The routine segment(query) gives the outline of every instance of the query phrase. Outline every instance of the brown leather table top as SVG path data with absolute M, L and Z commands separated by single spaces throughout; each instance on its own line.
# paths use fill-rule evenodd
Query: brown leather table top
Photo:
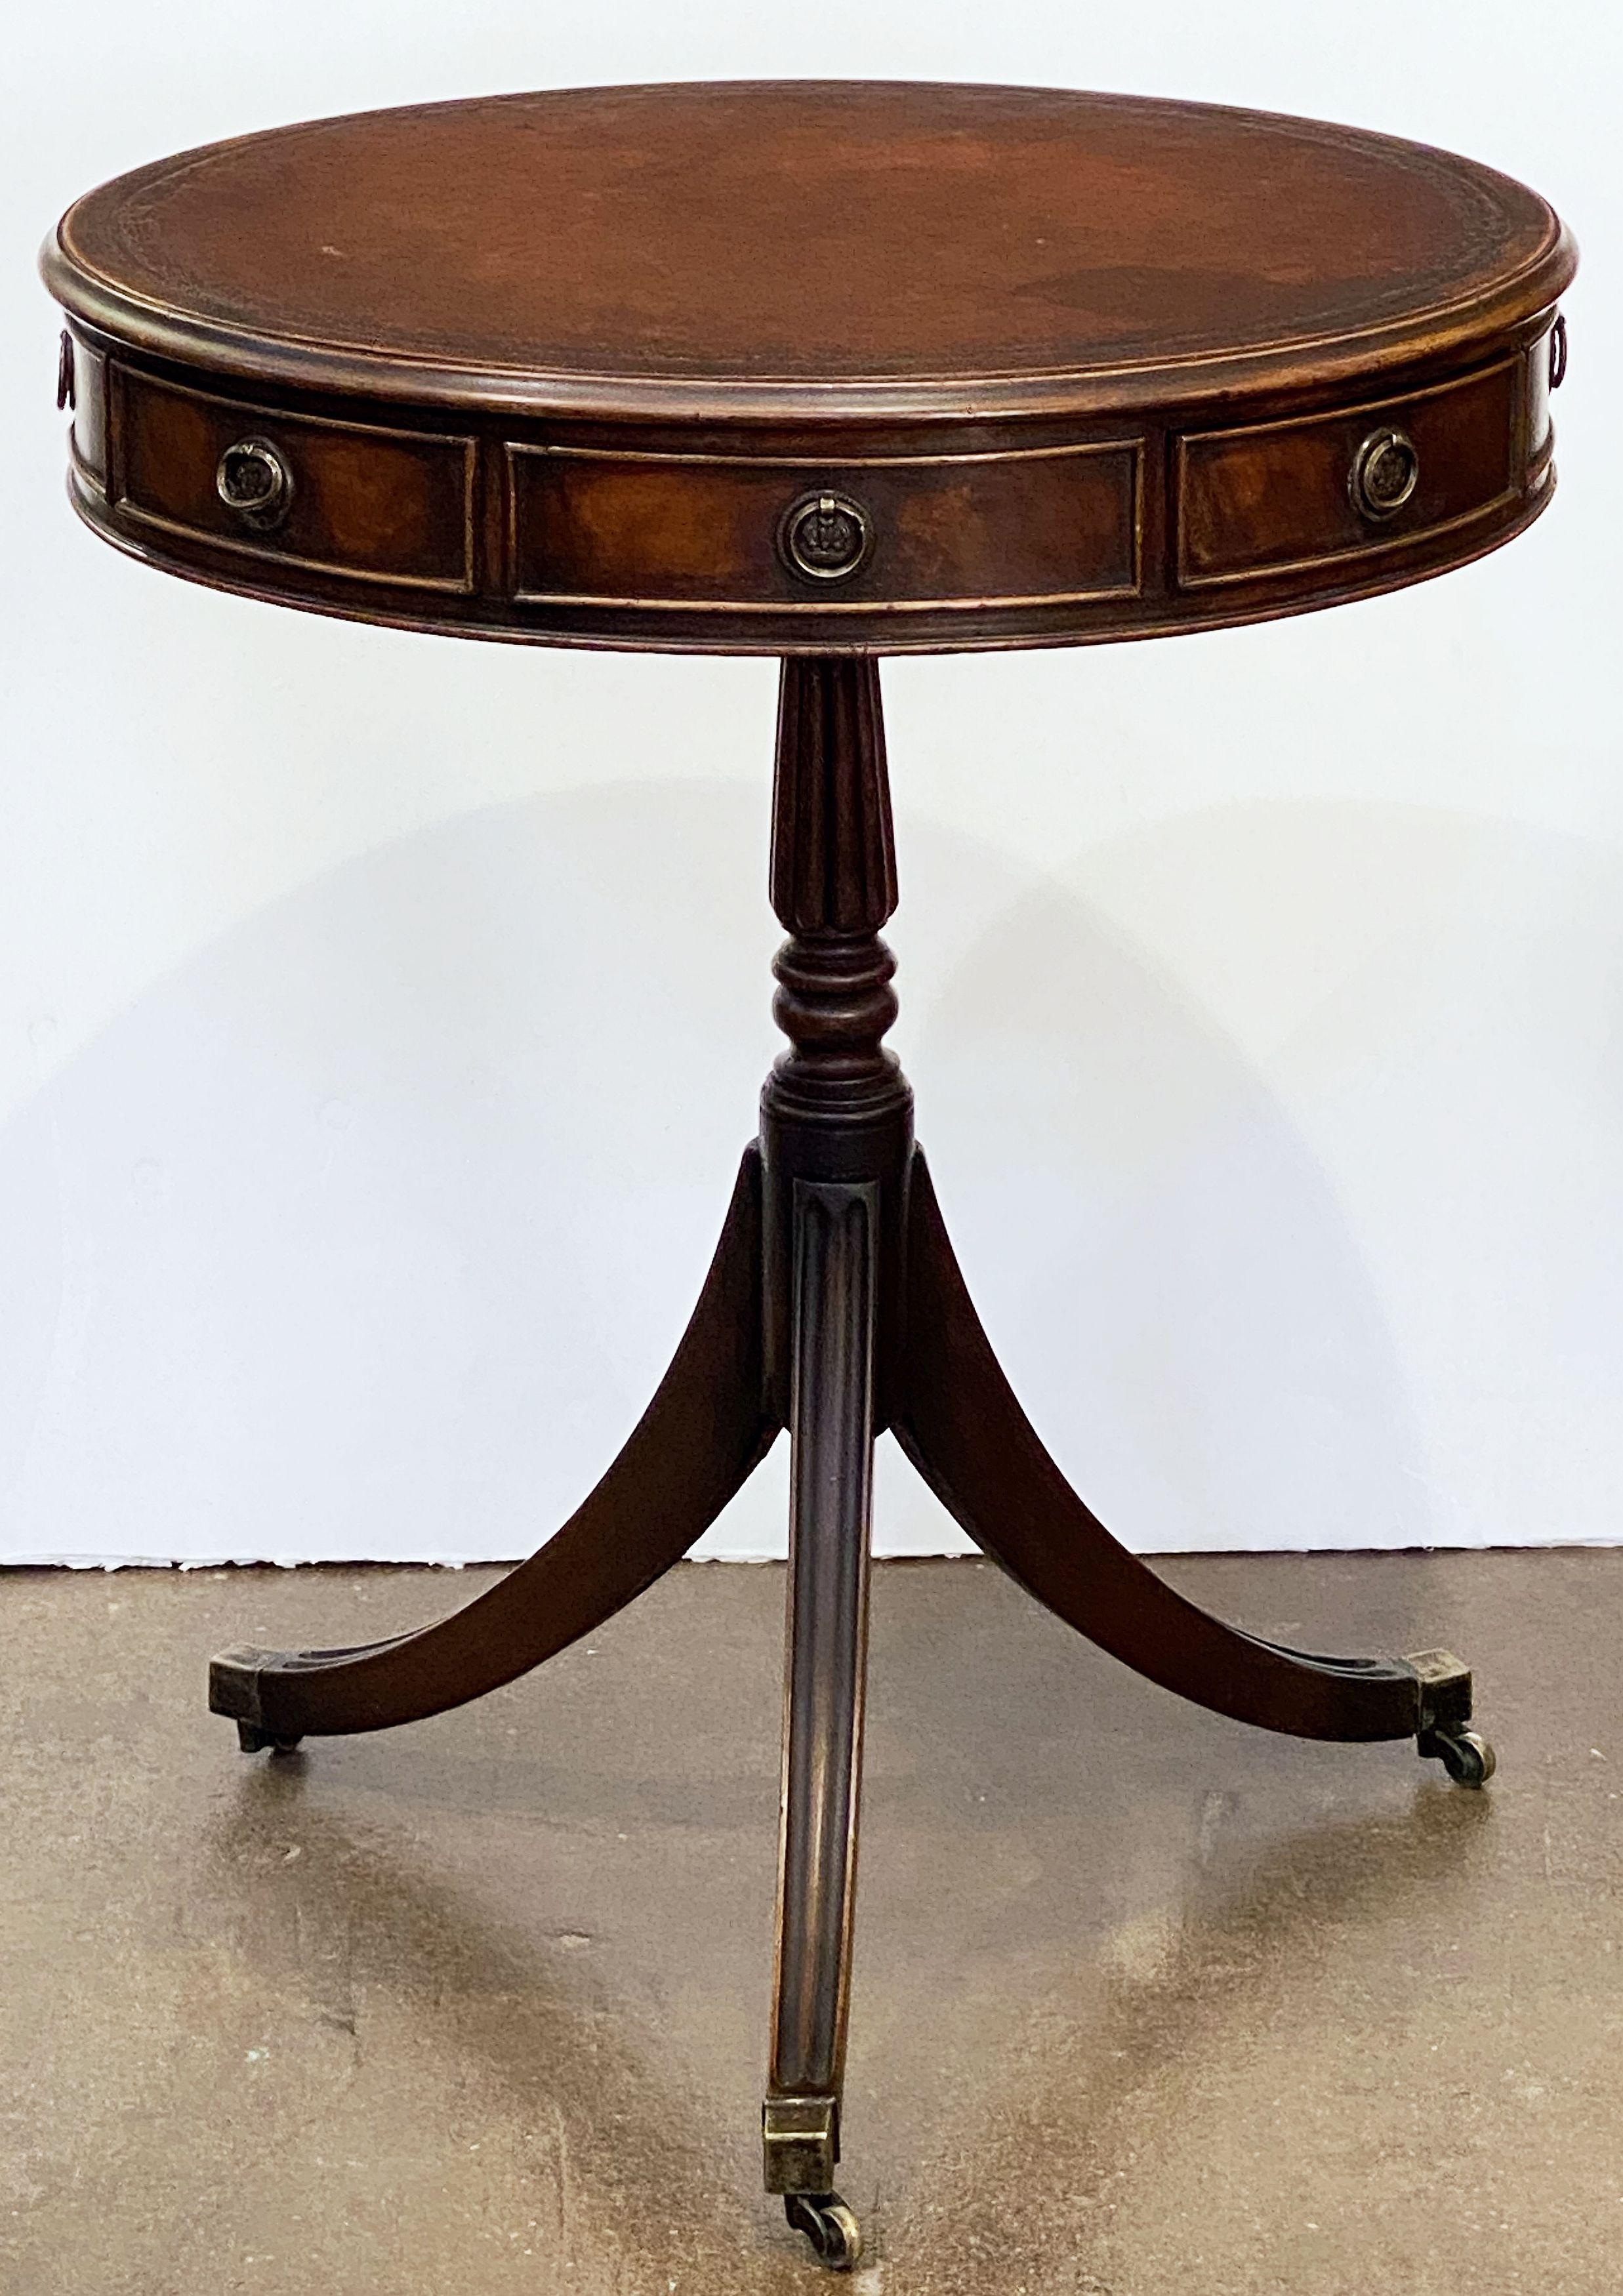
M 69 315 L 75 508 L 106 539 L 166 570 L 327 613 L 530 642 L 783 652 L 923 650 L 1099 641 L 1267 618 L 1413 582 L 1496 548 L 1540 514 L 1554 484 L 1547 395 L 1565 354 L 1554 305 L 1577 263 L 1571 239 L 1536 193 L 1474 161 L 1365 131 L 1221 108 L 1054 90 L 806 81 L 565 90 L 402 109 L 279 128 L 158 161 L 81 198 L 45 248 L 45 278 Z
M 71 209 L 46 259 L 52 285 L 72 310 L 151 348 L 287 381 L 545 411 L 1006 411 L 1132 406 L 1393 361 L 1552 302 L 1572 267 L 1558 220 L 1536 193 L 1475 162 L 1385 136 L 1256 112 L 1064 91 L 892 83 L 717 83 L 538 93 L 370 113 L 282 128 L 171 158 L 101 187 Z

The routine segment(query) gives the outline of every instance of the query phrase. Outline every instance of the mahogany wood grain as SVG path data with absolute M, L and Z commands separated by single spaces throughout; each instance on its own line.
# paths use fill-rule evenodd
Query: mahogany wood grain
M 731 611 L 791 612 L 805 603 L 805 587 L 776 545 L 784 504 L 821 488 L 857 496 L 876 522 L 874 554 L 820 609 L 828 615 L 872 620 L 876 608 L 898 619 L 939 610 L 996 604 L 1068 606 L 1136 595 L 1139 585 L 1141 441 L 913 456 L 826 455 L 814 463 L 734 455 L 635 454 L 576 447 L 509 447 L 516 598 L 526 605 L 635 609 L 665 603 Z
M 122 515 L 182 548 L 193 543 L 299 572 L 324 573 L 456 594 L 473 589 L 475 441 L 466 437 L 428 435 L 369 424 L 335 424 L 201 393 L 126 371 L 121 373 L 119 419 Z M 244 435 L 273 434 L 296 476 L 287 515 L 273 532 L 260 532 L 234 513 L 221 498 L 216 479 L 222 455 Z
M 1283 422 L 1184 434 L 1179 437 L 1177 574 L 1182 587 L 1239 582 L 1259 573 L 1294 574 L 1411 550 L 1416 542 L 1488 521 L 1515 504 L 1525 478 L 1513 450 L 1521 372 L 1520 361 L 1506 359 L 1473 378 L 1406 397 Z M 1348 480 L 1362 439 L 1388 426 L 1400 429 L 1418 450 L 1418 479 L 1410 498 L 1378 524 L 1359 512 Z
M 1417 1734 L 1423 1723 L 1421 1679 L 1408 1660 L 1321 1657 L 1268 1643 L 1225 1623 L 1188 1601 L 1114 1538 L 1070 1488 L 1027 1419 L 986 1337 L 956 1263 L 922 1153 L 915 1154 L 910 1190 L 906 1388 L 895 1430 L 908 1456 L 963 1529 L 1053 1611 L 1140 1674 L 1209 1710 L 1277 1733 L 1351 1742 Z
M 1387 136 L 1255 112 L 1052 90 L 857 83 L 765 83 L 543 92 L 308 123 L 202 149 L 120 177 L 74 204 L 45 250 L 45 275 L 69 315 L 79 373 L 71 491 L 78 512 L 111 542 L 174 573 L 325 613 L 512 641 L 811 655 L 1084 643 L 1269 618 L 1401 586 L 1495 548 L 1540 512 L 1553 483 L 1544 390 L 1554 308 L 1576 263 L 1570 236 L 1537 195 L 1477 163 Z M 782 542 L 796 502 L 827 492 L 855 501 L 869 528 L 862 561 L 835 579 L 809 579 Z M 1421 487 L 1392 520 L 1361 520 L 1348 490 L 1358 444 L 1377 422 L 1404 429 L 1420 448 Z M 291 513 L 270 533 L 219 502 L 218 455 L 237 439 L 266 440 L 291 474 Z
M 665 1378 L 619 1454 L 573 1516 L 524 1563 L 471 1603 L 423 1629 L 372 1645 L 284 1653 L 245 1645 L 220 1654 L 209 1666 L 209 1705 L 270 1743 L 398 1726 L 480 1697 L 541 1663 L 611 1618 L 686 1553 L 750 1475 L 780 1430 L 764 1398 L 758 1299 L 762 1242 L 758 1156 L 747 1151 L 704 1289 Z
M 1563 366 L 1571 240 L 1537 194 L 1471 161 L 1373 134 L 1212 107 L 1028 89 L 825 82 L 560 91 L 313 122 L 186 153 L 105 185 L 74 206 L 45 250 L 45 276 L 70 316 L 60 381 L 72 406 L 70 497 L 97 533 L 150 563 L 224 588 L 348 618 L 515 641 L 783 654 L 769 892 L 784 930 L 774 1012 L 786 1037 L 696 1314 L 643 1420 L 570 1522 L 505 1580 L 439 1625 L 365 1649 L 224 1653 L 209 1691 L 251 1750 L 417 1719 L 505 1683 L 604 1620 L 690 1547 L 786 1423 L 793 1433 L 791 1595 L 774 2033 L 763 2130 L 766 2179 L 828 2262 L 856 2262 L 856 2223 L 830 2188 L 838 2147 L 855 1882 L 873 1435 L 888 1425 L 963 1528 L 1058 1614 L 1140 1673 L 1211 1710 L 1277 1732 L 1349 1741 L 1409 1737 L 1467 1784 L 1489 1774 L 1467 1669 L 1449 1653 L 1339 1660 L 1273 1645 L 1199 1611 L 1116 1540 L 1069 1487 L 1015 1400 L 971 1306 L 913 1135 L 913 1094 L 883 1039 L 898 1009 L 882 929 L 898 901 L 877 654 L 1147 636 L 1302 611 L 1413 582 L 1496 547 L 1540 514 L 1554 486 L 1548 391 Z
M 52 282 L 87 321 L 157 355 L 314 390 L 368 390 L 428 406 L 472 405 L 528 414 L 700 418 L 1096 412 L 1299 386 L 1457 347 L 1553 302 L 1570 272 L 1570 250 L 1545 201 L 1480 163 L 1365 130 L 1221 107 L 1051 89 L 897 83 L 786 81 L 561 90 L 410 107 L 280 128 L 177 155 L 121 177 L 75 203 L 46 256 Z

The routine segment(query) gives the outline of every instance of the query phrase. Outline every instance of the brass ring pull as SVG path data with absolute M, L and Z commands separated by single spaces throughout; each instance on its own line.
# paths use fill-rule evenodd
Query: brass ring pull
M 1552 327 L 1549 342 L 1549 389 L 1553 391 L 1558 390 L 1565 380 L 1568 364 L 1568 347 L 1567 326 L 1564 315 L 1558 314 Z
M 873 543 L 873 524 L 865 509 L 849 496 L 830 491 L 818 491 L 798 498 L 784 513 L 779 529 L 779 548 L 791 570 L 819 582 L 844 579 L 854 574 L 867 559 Z
M 1349 492 L 1355 508 L 1366 519 L 1380 521 L 1391 517 L 1411 500 L 1418 483 L 1420 464 L 1417 448 L 1406 431 L 1394 428 L 1382 428 L 1368 435 L 1356 452 L 1349 474 Z
M 283 523 L 291 506 L 293 489 L 292 472 L 278 449 L 264 438 L 250 438 L 226 447 L 217 468 L 217 491 L 221 501 L 247 524 L 259 531 L 271 531 Z

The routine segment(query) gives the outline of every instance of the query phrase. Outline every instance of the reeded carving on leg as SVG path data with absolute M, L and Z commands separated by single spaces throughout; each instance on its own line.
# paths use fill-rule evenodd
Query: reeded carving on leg
M 779 1116 L 857 1118 L 906 1106 L 911 1095 L 881 1038 L 896 1019 L 895 959 L 878 931 L 897 907 L 898 891 L 877 662 L 868 656 L 785 659 L 781 679 L 770 882 L 773 908 L 791 935 L 775 960 L 775 1017 L 791 1042 L 767 1086 L 767 1104 Z
M 787 931 L 796 933 L 874 934 L 896 910 L 898 893 L 878 668 L 873 657 L 786 657 L 781 670 L 770 882 L 771 906 Z

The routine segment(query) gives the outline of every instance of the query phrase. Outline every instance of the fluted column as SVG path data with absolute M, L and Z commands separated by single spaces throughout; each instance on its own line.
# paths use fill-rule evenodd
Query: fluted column
M 898 893 L 877 661 L 865 657 L 807 657 L 784 660 L 780 690 L 770 882 L 772 906 L 789 935 L 775 960 L 775 1016 L 790 1041 L 763 1089 L 761 1133 L 766 1208 L 766 1316 L 769 1389 L 785 1421 L 790 1408 L 795 1184 L 872 1185 L 877 1240 L 879 1292 L 875 1425 L 886 1424 L 900 1307 L 902 1227 L 912 1137 L 912 1092 L 882 1038 L 897 1016 L 893 956 L 879 932 L 897 906 Z
M 775 1017 L 791 1041 L 766 1088 L 767 1105 L 777 1118 L 833 1125 L 868 1123 L 907 1106 L 910 1097 L 895 1060 L 881 1042 L 896 1017 L 895 960 L 879 931 L 896 908 L 898 895 L 878 666 L 870 657 L 812 657 L 784 660 L 780 691 L 770 880 L 772 907 L 791 935 L 775 959 Z

